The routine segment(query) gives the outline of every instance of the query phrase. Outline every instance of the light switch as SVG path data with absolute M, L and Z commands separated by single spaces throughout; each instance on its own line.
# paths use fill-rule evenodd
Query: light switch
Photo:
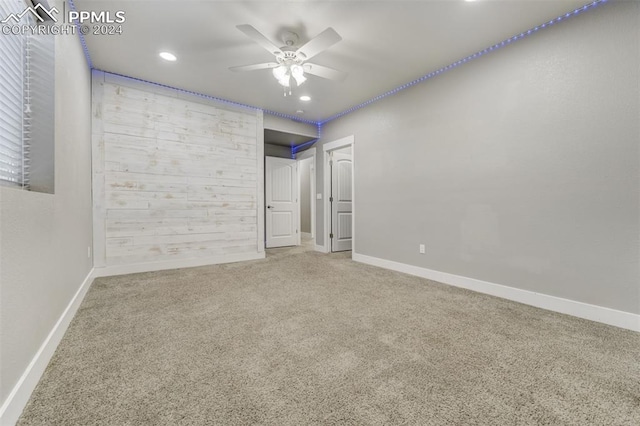
M 319 200 L 323 199 L 322 198 L 322 193 L 317 193 L 316 198 Z

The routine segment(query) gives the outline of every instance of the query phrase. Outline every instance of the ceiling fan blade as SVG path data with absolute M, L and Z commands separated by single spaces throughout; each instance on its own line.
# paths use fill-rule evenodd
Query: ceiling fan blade
M 230 67 L 229 70 L 234 71 L 250 71 L 275 68 L 279 66 L 279 64 L 274 62 L 270 62 L 272 63 L 264 63 L 256 64 L 241 66 Z
M 336 43 L 342 40 L 341 36 L 336 32 L 333 28 L 329 27 L 317 36 L 298 49 L 296 53 L 304 55 L 304 59 L 309 59 L 325 50 Z
M 328 67 L 310 63 L 304 63 L 303 66 L 305 73 L 328 79 L 337 81 L 341 81 L 345 79 L 348 73 L 341 71 L 337 70 Z
M 271 53 L 275 55 L 283 54 L 280 48 L 276 46 L 266 37 L 252 26 L 247 24 L 242 25 L 237 25 L 236 28 L 243 32 L 246 35 L 257 43 Z

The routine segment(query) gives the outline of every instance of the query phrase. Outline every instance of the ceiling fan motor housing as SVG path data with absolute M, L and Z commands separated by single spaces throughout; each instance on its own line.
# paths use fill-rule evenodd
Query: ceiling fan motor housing
M 301 64 L 305 59 L 303 54 L 296 53 L 296 51 L 283 48 L 282 53 L 276 56 L 278 63 L 285 64 Z
M 290 47 L 297 45 L 297 44 L 299 40 L 299 36 L 295 33 L 290 31 L 286 31 L 282 36 L 282 40 L 285 46 Z

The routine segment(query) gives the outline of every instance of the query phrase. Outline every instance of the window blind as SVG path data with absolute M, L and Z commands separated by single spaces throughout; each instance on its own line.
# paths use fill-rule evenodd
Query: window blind
M 0 38 L 0 93 L 3 93 L 0 97 L 0 180 L 8 182 L 25 187 L 29 185 L 29 166 L 28 147 L 25 143 L 25 137 L 28 141 L 29 134 L 28 117 L 25 117 L 25 72 L 28 68 L 27 50 L 28 46 L 28 37 L 24 35 L 7 35 L 3 34 Z M 5 17 L 12 13 L 20 13 L 25 9 L 25 3 L 19 0 L 0 0 L 0 16 Z

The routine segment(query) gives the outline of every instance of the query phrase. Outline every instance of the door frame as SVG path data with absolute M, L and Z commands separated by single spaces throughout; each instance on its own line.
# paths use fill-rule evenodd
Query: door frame
M 310 190 L 311 202 L 311 236 L 315 245 L 316 227 L 316 147 L 312 147 L 296 155 L 296 160 L 298 161 L 298 200 L 301 200 L 301 187 L 300 183 L 301 179 L 301 169 L 299 166 L 300 161 L 312 158 L 312 169 L 310 173 L 310 182 L 311 186 Z M 299 201 L 298 206 L 298 229 L 301 230 L 301 204 Z M 298 235 L 298 245 L 301 245 L 301 236 L 302 232 L 300 231 Z
M 328 143 L 323 145 L 323 179 L 324 217 L 324 240 L 323 253 L 331 253 L 330 232 L 330 222 L 331 208 L 329 200 L 331 181 L 331 171 L 329 163 L 330 159 L 330 152 L 342 148 L 351 147 L 352 163 L 352 258 L 356 247 L 355 218 L 356 211 L 355 206 L 355 200 L 356 196 L 355 191 L 355 145 L 354 134 Z

